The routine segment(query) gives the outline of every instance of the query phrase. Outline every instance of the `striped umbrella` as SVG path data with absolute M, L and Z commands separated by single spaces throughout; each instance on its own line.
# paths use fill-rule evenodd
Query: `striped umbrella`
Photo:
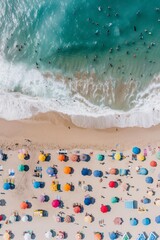
M 67 214 L 64 220 L 66 223 L 70 223 L 71 221 L 71 217 L 68 215 Z

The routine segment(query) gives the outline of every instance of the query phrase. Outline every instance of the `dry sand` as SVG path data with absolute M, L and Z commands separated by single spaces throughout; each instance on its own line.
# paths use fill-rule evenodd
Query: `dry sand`
M 154 219 L 159 213 L 159 208 L 153 204 L 155 197 L 160 197 L 159 190 L 156 186 L 157 182 L 157 176 L 159 172 L 159 163 L 157 159 L 158 166 L 155 170 L 149 166 L 150 160 L 155 160 L 155 154 L 148 151 L 149 156 L 145 162 L 134 161 L 130 164 L 132 146 L 137 145 L 143 149 L 150 145 L 157 150 L 160 144 L 159 131 L 159 126 L 147 129 L 136 128 L 122 129 L 108 129 L 104 130 L 82 129 L 75 126 L 64 115 L 60 116 L 54 113 L 49 113 L 45 114 L 40 114 L 32 119 L 21 121 L 10 121 L 0 120 L 0 146 L 8 156 L 7 162 L 1 161 L 4 171 L 2 171 L 0 192 L 4 192 L 2 185 L 5 178 L 8 178 L 8 169 L 12 168 L 16 171 L 15 178 L 16 188 L 13 190 L 5 191 L 5 194 L 0 196 L 6 200 L 6 207 L 1 207 L 1 213 L 8 218 L 11 213 L 16 210 L 19 212 L 20 216 L 24 213 L 33 216 L 33 211 L 38 208 L 46 209 L 50 216 L 43 218 L 34 217 L 31 222 L 24 223 L 21 221 L 11 224 L 6 224 L 2 220 L 2 225 L 1 234 L 7 229 L 12 230 L 15 236 L 14 239 L 19 240 L 23 239 L 22 234 L 24 230 L 33 230 L 37 240 L 44 240 L 44 234 L 47 230 L 52 229 L 56 231 L 61 230 L 66 231 L 68 235 L 67 239 L 74 240 L 77 231 L 82 231 L 88 240 L 93 239 L 93 232 L 98 231 L 104 233 L 104 239 L 109 239 L 108 232 L 117 230 L 123 233 L 127 231 L 132 235 L 131 239 L 135 239 L 139 232 L 145 231 L 148 235 L 152 230 L 159 234 L 159 225 L 155 223 Z M 66 214 L 73 215 L 72 205 L 74 201 L 83 204 L 84 196 L 89 192 L 84 192 L 78 185 L 79 180 L 84 181 L 88 184 L 92 185 L 93 189 L 89 194 L 95 199 L 95 204 L 88 206 L 84 206 L 84 212 L 80 214 L 75 214 L 73 223 L 56 223 L 54 217 L 60 210 Z M 122 177 L 110 175 L 101 182 L 92 175 L 84 177 L 81 176 L 81 169 L 86 166 L 93 170 L 98 169 L 104 172 L 108 171 L 110 167 L 123 168 L 130 168 L 133 178 L 127 177 Z M 43 167 L 43 176 L 40 180 L 46 182 L 45 189 L 34 189 L 32 185 L 32 180 L 35 179 L 32 175 L 38 159 L 39 151 L 44 149 L 51 154 L 51 161 L 38 164 Z M 72 192 L 51 192 L 49 185 L 53 179 L 46 174 L 46 170 L 48 166 L 52 166 L 53 164 L 57 164 L 58 174 L 58 180 L 62 187 L 65 182 L 72 182 L 76 189 Z M 84 162 L 74 163 L 70 161 L 63 163 L 57 161 L 57 149 L 64 148 L 68 150 L 68 155 L 78 149 L 82 153 L 87 153 L 94 152 L 89 162 Z M 156 191 L 156 195 L 151 197 L 151 203 L 145 206 L 149 211 L 140 214 L 137 210 L 129 210 L 124 208 L 124 200 L 131 199 L 140 201 L 146 194 L 148 185 Z M 29 166 L 30 170 L 25 173 L 18 172 L 17 167 L 20 162 L 17 156 L 17 150 L 23 147 L 30 151 L 30 160 L 23 162 Z M 135 188 L 130 188 L 129 193 L 133 196 L 128 196 L 126 192 L 122 191 L 121 184 L 115 189 L 108 188 L 108 181 L 121 178 L 123 182 L 128 183 Z M 153 176 L 155 180 L 153 184 L 149 185 L 145 184 L 145 176 L 136 175 L 135 167 L 139 165 L 149 168 L 149 176 Z M 120 161 L 116 161 L 109 157 L 112 149 L 116 149 L 124 152 L 124 154 L 130 156 Z M 50 202 L 58 195 L 64 202 L 64 209 L 53 209 Z M 38 197 L 42 193 L 49 195 L 50 199 L 48 203 L 41 203 L 36 199 L 31 198 L 34 196 Z M 20 204 L 22 200 L 27 200 L 32 203 L 32 208 L 25 210 L 20 210 Z M 90 224 L 84 223 L 84 216 L 86 212 L 93 214 L 95 220 Z M 111 206 L 111 211 L 103 215 L 100 211 L 101 202 Z M 74 172 L 71 176 L 63 174 L 63 167 L 68 165 L 74 168 Z M 103 153 L 106 157 L 102 166 L 95 158 L 98 152 Z M 120 226 L 114 225 L 113 220 L 116 216 L 121 216 L 125 222 Z M 129 222 L 129 217 L 136 217 L 139 221 L 138 226 L 132 227 Z M 152 222 L 149 226 L 142 226 L 142 219 L 145 217 L 150 217 Z M 122 197 L 122 201 L 116 204 L 112 204 L 110 200 L 112 196 Z M 104 219 L 105 227 L 100 227 L 98 221 Z M 137 206 L 144 206 L 142 203 Z M 135 190 L 139 187 L 139 191 Z

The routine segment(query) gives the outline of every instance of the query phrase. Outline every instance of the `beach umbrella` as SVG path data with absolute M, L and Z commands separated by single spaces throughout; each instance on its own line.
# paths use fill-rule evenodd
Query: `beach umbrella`
M 79 160 L 79 156 L 75 154 L 72 154 L 70 157 L 71 161 L 76 162 Z
M 110 239 L 112 240 L 117 239 L 118 236 L 117 235 L 115 232 L 111 232 L 109 235 Z
M 8 231 L 6 231 L 3 236 L 3 239 L 6 240 L 10 240 L 10 238 L 11 240 L 10 235 Z
M 148 174 L 148 170 L 145 168 L 140 168 L 138 173 L 142 175 L 147 175 Z
M 46 171 L 47 174 L 53 176 L 51 175 L 56 174 L 56 169 L 51 167 L 48 167 Z
M 82 238 L 82 234 L 79 232 L 78 231 L 75 237 L 76 240 L 81 240 Z
M 141 149 L 137 147 L 133 147 L 132 149 L 132 153 L 135 154 L 139 154 L 141 151 Z
M 152 167 L 156 167 L 157 166 L 157 162 L 153 160 L 153 161 L 150 162 L 150 166 Z
M 84 217 L 84 221 L 87 223 L 91 223 L 93 221 L 93 217 L 91 215 L 87 215 Z
M 81 154 L 80 156 L 80 160 L 83 161 L 88 161 L 89 156 L 86 154 Z
M 109 210 L 108 206 L 102 204 L 100 210 L 102 213 L 107 213 Z
M 61 217 L 58 215 L 55 216 L 55 221 L 57 222 L 61 222 L 62 218 L 61 220 Z
M 102 171 L 98 170 L 95 170 L 93 173 L 94 177 L 101 177 L 102 175 Z
M 3 215 L 0 215 L 0 221 L 4 220 L 3 219 Z
M 16 222 L 16 216 L 12 215 L 9 217 L 9 221 L 12 223 Z
M 81 186 L 82 190 L 86 192 L 87 191 L 89 190 L 89 186 L 86 184 L 82 184 Z
M 104 159 L 104 155 L 100 154 L 96 154 L 98 155 L 96 157 L 98 161 L 103 161 Z
M 72 170 L 72 168 L 68 166 L 64 167 L 64 170 L 63 170 L 65 174 L 70 174 Z
M 89 169 L 88 168 L 84 168 L 81 170 L 81 174 L 84 176 L 87 176 L 89 173 Z
M 60 206 L 60 200 L 56 199 L 52 201 L 52 207 L 56 208 Z
M 32 238 L 31 239 L 31 234 L 28 232 L 24 234 L 24 240 L 31 240 Z
M 119 202 L 119 198 L 117 197 L 112 197 L 111 199 L 111 203 L 118 203 Z
M 155 222 L 159 224 L 160 224 L 160 215 L 159 215 L 155 217 Z
M 149 225 L 151 222 L 150 218 L 144 218 L 142 221 L 143 225 Z
M 59 237 L 58 240 L 60 239 L 64 239 L 65 237 L 65 233 L 61 231 L 59 231 L 57 235 Z
M 10 183 L 6 182 L 3 184 L 3 189 L 5 190 L 9 190 L 10 188 Z
M 28 204 L 24 201 L 20 204 L 20 208 L 23 209 L 27 209 L 28 208 Z
M 92 199 L 89 195 L 89 197 L 86 197 L 84 200 L 84 204 L 88 206 L 89 205 L 92 203 Z
M 140 161 L 144 161 L 145 160 L 145 156 L 144 155 L 140 153 L 140 154 L 137 155 L 137 159 Z
M 50 239 L 52 238 L 52 232 L 51 231 L 47 231 L 45 234 L 45 238 Z
M 109 170 L 109 174 L 114 175 L 118 174 L 117 173 L 117 169 L 116 168 L 112 168 Z
M 94 240 L 101 240 L 102 238 L 102 234 L 98 232 L 97 232 L 95 233 L 94 234 Z
M 123 183 L 122 185 L 122 189 L 126 191 L 129 189 L 130 185 L 127 183 Z
M 40 182 L 36 181 L 35 180 L 33 184 L 34 188 L 38 189 L 36 188 L 40 188 Z
M 132 226 L 136 226 L 138 224 L 138 220 L 136 218 L 132 218 L 130 219 L 130 223 Z
M 21 219 L 23 222 L 27 222 L 28 220 L 28 215 L 23 215 Z
M 154 191 L 152 190 L 150 190 L 147 192 L 148 196 L 153 196 L 154 195 Z
M 160 206 L 160 199 L 156 199 L 155 204 L 157 205 L 155 206 Z
M 23 164 L 19 164 L 21 165 L 18 165 L 18 171 L 22 172 L 23 170 L 24 172 L 25 166 Z
M 19 161 L 20 160 L 24 160 L 25 156 L 23 153 L 19 153 L 18 156 Z
M 119 153 L 115 153 L 114 158 L 116 160 L 121 160 L 121 154 Z
M 123 223 L 123 219 L 120 217 L 116 217 L 113 221 L 115 225 L 121 225 Z
M 70 191 L 71 189 L 71 184 L 67 183 L 66 183 L 63 188 L 64 191 Z
M 45 154 L 41 153 L 40 152 L 38 159 L 40 162 L 44 162 L 46 159 L 46 158 Z
M 59 154 L 58 156 L 58 160 L 62 162 L 66 160 L 66 156 L 63 154 Z
M 45 202 L 45 195 L 43 194 L 42 193 L 39 197 L 39 201 L 42 203 Z
M 117 185 L 118 184 L 114 181 L 110 181 L 108 185 L 109 185 L 110 188 L 115 188 Z
M 68 215 L 67 214 L 64 220 L 66 223 L 70 223 L 71 221 L 71 217 Z
M 151 184 L 153 183 L 153 178 L 148 176 L 148 177 L 145 178 L 146 183 Z
M 143 201 L 144 204 L 146 204 L 150 203 L 150 199 L 146 198 L 144 198 Z
M 75 206 L 73 209 L 75 213 L 80 213 L 81 211 L 81 207 L 79 206 Z
M 157 159 L 159 159 L 160 161 L 160 152 L 159 150 L 156 154 Z
M 3 160 L 3 157 L 4 155 L 2 150 L 0 150 L 0 160 Z

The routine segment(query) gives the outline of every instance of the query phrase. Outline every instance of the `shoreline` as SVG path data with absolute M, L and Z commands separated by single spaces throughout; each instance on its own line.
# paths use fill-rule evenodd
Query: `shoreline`
M 122 149 L 126 150 L 136 144 L 143 147 L 150 144 L 151 142 L 154 144 L 159 142 L 159 133 L 160 125 L 155 126 L 150 128 L 140 128 L 136 127 L 128 128 L 119 128 L 97 129 L 86 129 L 75 126 L 67 115 L 60 114 L 53 112 L 46 113 L 41 113 L 31 118 L 18 121 L 8 121 L 0 118 L 0 146 L 7 149 L 11 147 L 13 149 L 18 149 L 22 146 L 30 147 L 28 148 L 33 149 L 38 149 L 43 148 L 47 149 L 64 148 L 70 149 L 77 148 L 86 149 L 84 148 L 90 149 L 90 148 L 102 150 L 108 148 L 113 148 L 116 144 L 120 145 Z

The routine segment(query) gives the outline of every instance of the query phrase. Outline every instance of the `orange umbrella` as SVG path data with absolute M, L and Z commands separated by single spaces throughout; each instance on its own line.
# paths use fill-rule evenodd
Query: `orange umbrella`
M 66 158 L 64 154 L 59 154 L 58 156 L 58 160 L 62 162 L 63 160 L 64 162 Z
M 112 168 L 109 170 L 109 174 L 115 175 L 116 173 L 117 175 L 117 169 L 116 168 Z
M 22 209 L 24 209 L 28 208 L 28 204 L 24 201 L 20 204 L 20 208 Z
M 79 156 L 75 154 L 74 154 L 72 154 L 70 158 L 72 160 L 70 161 L 77 162 L 79 158 Z
M 74 209 L 75 214 L 76 213 L 80 213 L 81 211 L 81 207 L 79 206 L 75 206 Z
M 71 184 L 67 183 L 66 183 L 63 188 L 65 192 L 66 191 L 70 191 L 71 189 Z
M 101 240 L 102 238 L 102 237 L 101 233 L 98 232 L 94 234 L 94 240 Z
M 64 173 L 66 174 L 70 174 L 72 169 L 70 168 L 72 167 L 67 166 L 65 167 L 64 168 Z
M 151 161 L 150 164 L 150 166 L 155 167 L 157 166 L 157 162 L 155 161 Z
M 9 231 L 6 230 L 6 231 L 3 236 L 3 239 L 6 240 L 10 240 L 11 239 L 10 236 Z

